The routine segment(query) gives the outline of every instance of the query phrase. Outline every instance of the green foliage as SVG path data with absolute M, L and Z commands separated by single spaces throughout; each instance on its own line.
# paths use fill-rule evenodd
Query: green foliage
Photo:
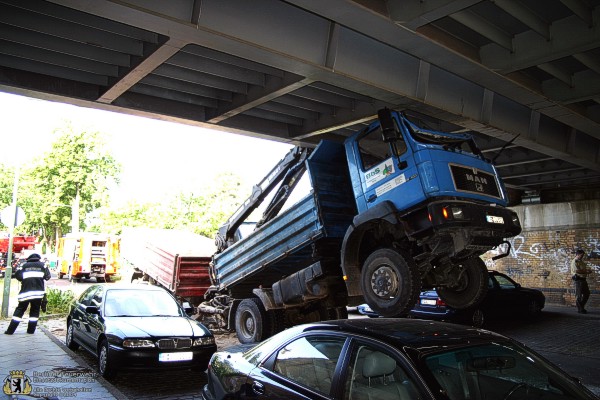
M 30 234 L 39 234 L 51 244 L 56 236 L 70 231 L 73 201 L 79 196 L 80 221 L 84 221 L 86 214 L 108 203 L 108 189 L 113 183 L 118 181 L 120 167 L 113 157 L 108 153 L 104 136 L 98 132 L 76 132 L 70 125 L 55 131 L 56 139 L 53 143 L 51 151 L 39 157 L 33 157 L 20 172 L 18 195 L 18 205 L 25 210 L 27 216 L 24 224 L 18 228 L 19 232 Z M 6 201 L 10 202 L 12 194 L 12 181 L 14 173 L 5 173 L 6 168 L 0 165 L 0 205 Z M 80 228 L 85 228 L 80 222 Z
M 119 208 L 109 207 L 109 188 L 119 182 L 120 166 L 107 150 L 104 134 L 97 132 L 76 132 L 68 125 L 55 131 L 56 138 L 50 152 L 37 157 L 33 157 L 21 167 L 18 194 L 18 204 L 26 213 L 25 223 L 16 229 L 15 234 L 37 234 L 50 252 L 55 246 L 53 239 L 71 231 L 72 205 L 79 194 L 80 201 L 80 228 L 87 231 L 119 234 L 124 227 L 142 227 L 187 230 L 213 238 L 219 228 L 251 193 L 249 186 L 243 184 L 239 176 L 229 173 L 217 174 L 209 186 L 193 192 L 190 188 L 160 202 L 150 203 L 133 202 Z M 11 204 L 14 175 L 14 170 L 0 164 L 0 208 Z
M 217 176 L 211 185 L 203 189 L 199 195 L 191 193 L 178 193 L 171 198 L 159 203 L 143 203 L 131 202 L 118 209 L 104 207 L 94 214 L 95 225 L 88 227 L 93 231 L 120 234 L 123 227 L 139 227 L 186 230 L 209 237 L 214 237 L 218 229 L 237 208 L 250 193 L 244 186 L 239 177 L 231 173 L 224 173 Z
M 48 303 L 46 313 L 49 314 L 66 314 L 69 310 L 71 304 L 75 301 L 76 297 L 75 293 L 70 290 L 62 290 L 54 288 L 49 288 L 46 293 Z

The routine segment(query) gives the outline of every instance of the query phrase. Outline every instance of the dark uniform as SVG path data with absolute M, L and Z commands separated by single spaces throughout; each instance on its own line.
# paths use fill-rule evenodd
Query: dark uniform
M 586 277 L 592 272 L 587 266 L 585 262 L 582 259 L 585 254 L 583 250 L 576 250 L 576 257 L 571 262 L 571 271 L 573 275 L 573 280 L 575 284 L 576 298 L 576 305 L 579 313 L 587 313 L 585 306 L 590 296 L 590 292 Z
M 16 272 L 15 276 L 17 280 L 21 282 L 21 289 L 18 295 L 18 303 L 8 328 L 4 334 L 13 334 L 21 321 L 23 316 L 29 305 L 31 305 L 29 313 L 29 319 L 27 333 L 33 334 L 37 326 L 41 305 L 45 292 L 45 280 L 49 280 L 51 276 L 50 272 L 41 260 L 40 255 L 34 253 L 27 258 L 27 262 L 23 264 L 22 269 Z

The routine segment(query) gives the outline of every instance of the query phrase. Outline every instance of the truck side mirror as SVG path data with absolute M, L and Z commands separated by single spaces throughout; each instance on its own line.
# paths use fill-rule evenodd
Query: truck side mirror
M 384 142 L 389 143 L 398 140 L 399 133 L 393 119 L 390 109 L 385 108 L 378 111 L 378 117 L 382 130 L 382 138 Z

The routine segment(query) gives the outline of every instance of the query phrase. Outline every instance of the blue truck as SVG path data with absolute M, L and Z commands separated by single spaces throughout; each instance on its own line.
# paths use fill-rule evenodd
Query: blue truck
M 342 143 L 324 140 L 314 148 L 296 147 L 254 188 L 251 196 L 221 228 L 216 238 L 218 250 L 213 256 L 209 271 L 212 284 L 199 308 L 204 322 L 215 328 L 235 329 L 241 343 L 260 341 L 285 327 L 305 322 L 347 317 L 346 307 L 365 303 L 382 316 L 405 316 L 415 304 L 422 289 L 436 288 L 440 297 L 450 306 L 461 310 L 481 301 L 487 290 L 487 269 L 480 255 L 504 243 L 511 249 L 506 239 L 521 233 L 518 215 L 507 207 L 508 195 L 492 162 L 484 157 L 470 134 L 440 132 L 419 127 L 403 114 L 384 108 L 369 126 L 353 134 Z M 311 193 L 282 212 L 283 206 L 306 170 L 310 179 Z M 259 222 L 247 222 L 250 216 L 270 193 L 272 197 Z

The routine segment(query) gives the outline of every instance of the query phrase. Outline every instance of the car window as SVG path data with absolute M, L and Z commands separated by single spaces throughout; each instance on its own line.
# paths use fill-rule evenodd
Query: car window
M 100 308 L 103 300 L 104 294 L 104 288 L 102 287 L 98 287 L 98 291 L 97 289 L 93 294 L 90 305 L 96 306 L 96 307 Z
M 517 348 L 512 344 L 492 343 L 484 345 L 458 349 L 426 357 L 425 361 L 428 368 L 441 388 L 441 392 L 452 400 L 483 399 L 494 400 L 536 398 L 561 398 L 565 399 L 580 398 L 573 392 L 572 383 L 560 376 L 558 372 L 533 354 L 529 354 L 525 349 Z
M 385 160 L 391 157 L 391 145 L 395 145 L 397 149 L 397 153 L 400 155 L 406 151 L 406 144 L 401 135 L 394 144 L 387 143 L 382 140 L 382 131 L 380 126 L 358 139 L 358 145 L 363 167 L 364 170 L 368 170 L 379 164 Z
M 79 299 L 79 301 L 82 305 L 87 306 L 91 305 L 91 302 L 94 295 L 98 288 L 97 286 L 91 286 L 91 287 L 85 290 L 82 294 Z
M 500 289 L 515 289 L 515 284 L 511 281 L 505 277 L 500 275 L 498 275 L 495 277 Z
M 330 392 L 336 366 L 342 350 L 345 340 L 344 338 L 336 338 L 329 336 L 305 336 L 288 344 L 279 351 L 276 356 L 273 369 L 276 373 L 326 395 Z
M 394 356 L 386 351 L 367 344 L 360 344 L 353 347 L 350 362 L 348 366 L 345 395 L 344 400 L 368 400 L 372 399 L 383 400 L 417 400 L 422 398 L 419 393 L 416 385 L 401 363 L 397 362 Z

